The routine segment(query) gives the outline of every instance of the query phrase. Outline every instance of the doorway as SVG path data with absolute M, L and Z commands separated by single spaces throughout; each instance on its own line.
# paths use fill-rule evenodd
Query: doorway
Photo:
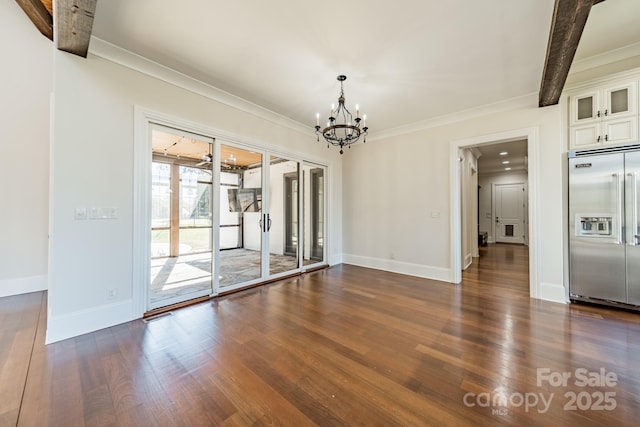
M 250 149 L 237 145 L 226 143 L 220 145 L 220 224 L 218 291 L 224 292 L 256 284 L 266 280 L 294 273 L 300 270 L 298 243 L 300 232 L 299 174 L 300 162 L 281 155 L 272 154 L 262 150 Z
M 535 214 L 537 210 L 537 197 L 531 197 L 532 193 L 536 195 L 538 175 L 536 168 L 539 150 L 538 128 L 527 128 L 518 130 L 510 131 L 455 141 L 450 144 L 451 174 L 451 190 L 452 194 L 451 203 L 452 221 L 451 244 L 451 263 L 452 282 L 460 284 L 462 277 L 462 214 L 461 157 L 460 152 L 465 149 L 489 147 L 488 146 L 516 141 L 526 141 L 527 181 L 526 234 L 526 242 L 529 247 L 529 289 L 531 297 L 537 298 L 540 293 L 540 285 L 538 281 L 537 226 L 537 218 Z M 480 184 L 479 198 L 478 226 L 481 231 L 483 222 L 493 223 L 493 212 L 482 208 L 482 192 L 487 186 Z M 499 163 L 505 168 L 510 166 L 501 162 Z
M 220 215 L 217 286 L 214 284 L 216 292 L 226 292 L 297 273 L 312 266 L 324 264 L 324 239 L 326 223 L 324 179 L 325 167 L 264 150 L 251 149 L 226 142 L 220 145 Z
M 213 296 L 252 286 L 326 265 L 326 187 L 327 167 L 266 148 L 251 145 L 242 138 L 218 130 L 204 128 L 136 108 L 136 143 L 134 149 L 134 185 L 133 274 L 136 285 L 133 302 L 139 315 L 189 300 Z M 208 135 L 222 134 L 224 141 Z

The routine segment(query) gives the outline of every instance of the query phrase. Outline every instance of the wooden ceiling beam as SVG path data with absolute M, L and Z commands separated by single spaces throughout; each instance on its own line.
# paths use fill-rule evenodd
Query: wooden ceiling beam
M 16 0 L 16 2 L 22 9 L 41 33 L 50 40 L 53 40 L 53 20 L 52 16 L 40 0 Z
M 57 49 L 71 53 L 85 58 L 87 57 L 90 40 L 96 7 L 97 0 L 55 0 L 54 19 L 56 28 L 55 41 Z
M 583 31 L 592 6 L 605 0 L 556 0 L 555 3 L 545 62 L 539 95 L 539 107 L 554 105 L 558 103 Z

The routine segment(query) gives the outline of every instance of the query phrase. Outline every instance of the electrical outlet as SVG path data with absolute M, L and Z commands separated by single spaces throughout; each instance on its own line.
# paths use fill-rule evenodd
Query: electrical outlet
M 117 290 L 112 288 L 113 289 L 108 289 L 107 294 L 107 299 L 115 299 L 117 296 Z

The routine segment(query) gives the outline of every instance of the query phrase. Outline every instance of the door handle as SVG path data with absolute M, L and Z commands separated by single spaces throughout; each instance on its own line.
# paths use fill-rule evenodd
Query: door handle
M 617 216 L 616 214 L 617 222 L 618 233 L 617 240 L 617 244 L 623 244 L 623 239 L 622 232 L 623 228 L 622 224 L 623 208 L 622 183 L 620 179 L 620 174 L 615 173 L 611 175 L 615 178 L 616 192 Z
M 633 237 L 631 242 L 628 243 L 634 246 L 638 244 L 639 235 L 634 234 L 638 232 L 638 227 L 637 192 L 637 172 L 634 172 L 627 175 L 632 178 L 632 212 L 631 227 L 633 227 L 632 232 Z
M 269 214 L 263 214 L 263 219 L 259 219 L 259 225 L 260 229 L 264 232 L 266 232 L 270 231 L 270 230 L 272 223 L 271 219 L 269 218 Z

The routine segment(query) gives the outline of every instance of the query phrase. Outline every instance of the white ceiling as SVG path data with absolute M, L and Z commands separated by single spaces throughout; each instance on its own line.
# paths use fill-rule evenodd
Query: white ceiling
M 543 68 L 554 0 L 398 0 L 393 2 L 377 0 L 327 0 L 323 2 L 238 0 L 110 0 L 97 2 L 93 35 L 311 127 L 315 124 L 316 111 L 325 119 L 331 103 L 337 103 L 339 85 L 335 76 L 346 73 L 345 92 L 348 109 L 359 103 L 361 112 L 367 114 L 370 134 L 471 108 L 538 92 Z M 640 0 L 608 0 L 594 7 L 591 14 L 598 23 L 597 31 L 590 33 L 587 27 L 579 54 L 592 56 L 614 48 L 640 41 L 639 25 L 631 23 L 640 16 Z M 613 11 L 598 22 L 597 14 L 606 9 Z M 611 13 L 622 16 L 625 25 L 618 25 Z

